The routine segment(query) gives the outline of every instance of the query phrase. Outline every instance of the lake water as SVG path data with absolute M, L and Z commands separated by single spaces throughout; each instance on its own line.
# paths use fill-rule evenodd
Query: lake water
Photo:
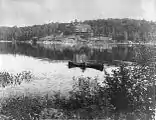
M 84 71 L 79 68 L 75 68 L 69 69 L 68 66 L 68 61 L 80 61 L 82 60 L 103 63 L 107 71 L 111 70 L 113 66 L 107 66 L 106 62 L 110 63 L 115 60 L 129 61 L 133 62 L 137 62 L 141 64 L 146 62 L 152 59 L 155 55 L 155 46 L 131 45 L 109 45 L 107 44 L 103 45 L 91 46 L 83 44 L 84 45 L 72 45 L 50 44 L 41 44 L 33 45 L 26 43 L 17 43 L 15 44 L 2 42 L 0 45 L 0 71 L 7 71 L 14 74 L 24 71 L 31 71 L 34 76 L 33 81 L 29 83 L 24 83 L 19 86 L 13 87 L 8 87 L 1 89 L 1 95 L 5 95 L 21 93 L 27 94 L 28 92 L 33 93 L 45 93 L 49 92 L 54 91 L 68 92 L 71 88 L 73 83 L 73 77 L 83 76 L 94 77 L 98 77 L 100 82 L 102 82 L 104 75 L 104 71 L 99 71 L 94 69 L 88 68 Z

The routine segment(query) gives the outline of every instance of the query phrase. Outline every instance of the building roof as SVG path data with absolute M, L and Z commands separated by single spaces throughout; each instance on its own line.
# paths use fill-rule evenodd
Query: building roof
M 79 24 L 75 26 L 75 32 L 86 32 L 91 31 L 91 26 L 87 24 Z

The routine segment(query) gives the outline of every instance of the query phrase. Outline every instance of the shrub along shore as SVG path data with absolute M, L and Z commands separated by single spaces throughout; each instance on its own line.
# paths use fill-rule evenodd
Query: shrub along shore
M 43 96 L 41 95 L 35 95 L 31 94 L 27 96 L 22 95 L 20 96 L 11 96 L 6 99 L 1 99 L 1 118 L 10 119 L 21 120 L 21 119 L 25 120 L 40 119 L 102 119 L 106 120 L 110 119 L 119 120 L 119 119 L 134 120 L 136 119 L 145 120 L 149 119 L 154 116 L 154 111 L 155 105 L 154 103 L 155 95 L 154 91 L 156 87 L 154 83 L 155 77 L 154 69 L 153 65 L 147 65 L 149 66 L 143 65 L 145 66 L 136 66 L 132 67 L 120 66 L 119 69 L 114 70 L 112 75 L 106 73 L 106 76 L 103 81 L 102 85 L 97 82 L 97 78 L 83 77 L 73 78 L 74 82 L 72 90 L 69 92 L 68 96 L 62 95 L 59 91 L 52 95 L 47 94 Z M 28 81 L 31 82 L 31 76 L 32 76 L 30 72 L 24 72 L 20 74 L 13 76 L 6 72 L 0 72 L 1 82 L 1 88 L 14 83 L 19 84 L 24 81 Z

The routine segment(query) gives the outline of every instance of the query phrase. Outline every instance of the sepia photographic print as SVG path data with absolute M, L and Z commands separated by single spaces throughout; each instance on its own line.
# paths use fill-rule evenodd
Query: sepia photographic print
M 0 0 L 0 120 L 69 120 L 149 120 L 155 120 L 156 110 L 156 57 L 156 0 Z

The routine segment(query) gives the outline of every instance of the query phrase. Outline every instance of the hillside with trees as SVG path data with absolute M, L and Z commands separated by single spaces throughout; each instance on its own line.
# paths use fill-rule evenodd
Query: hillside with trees
M 127 38 L 129 40 L 138 42 L 152 40 L 156 31 L 156 24 L 152 22 L 150 22 L 143 20 L 125 19 L 110 19 L 106 20 L 102 19 L 100 20 L 93 20 L 85 21 L 85 23 L 87 23 L 91 25 L 95 35 L 100 35 L 109 36 L 113 38 L 115 40 L 126 40 L 123 38 Z
M 119 42 L 123 42 L 124 40 L 128 40 L 136 42 L 146 42 L 153 41 L 156 37 L 156 23 L 143 20 L 138 20 L 130 19 L 124 18 L 126 19 L 105 19 L 91 20 L 87 20 L 79 23 L 87 24 L 90 25 L 93 31 L 93 33 L 94 37 L 101 36 L 111 37 L 113 40 L 117 40 Z M 56 36 L 62 33 L 64 34 L 62 35 L 72 35 L 73 33 L 73 31 L 72 22 L 70 23 L 51 23 L 42 25 L 38 25 L 22 27 L 16 27 L 18 26 L 10 27 L 0 27 L 0 40 L 10 40 L 14 39 L 18 41 L 25 41 L 30 40 L 34 37 L 36 37 L 40 38 L 52 35 L 54 35 Z

